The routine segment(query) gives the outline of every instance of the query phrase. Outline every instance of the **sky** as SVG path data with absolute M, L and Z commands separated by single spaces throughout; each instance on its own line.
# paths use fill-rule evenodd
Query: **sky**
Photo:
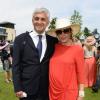
M 20 34 L 26 31 L 31 31 L 33 29 L 32 22 L 32 14 L 35 8 L 43 7 L 47 8 L 50 12 L 51 20 L 54 17 L 60 18 L 64 18 L 72 16 L 74 12 L 74 10 L 77 10 L 80 14 L 82 17 L 83 24 L 82 27 L 88 27 L 88 28 L 91 32 L 96 28 L 97 28 L 99 33 L 100 33 L 100 4 L 100 0 L 0 0 L 0 22 L 6 21 L 10 22 L 15 23 L 16 35 Z

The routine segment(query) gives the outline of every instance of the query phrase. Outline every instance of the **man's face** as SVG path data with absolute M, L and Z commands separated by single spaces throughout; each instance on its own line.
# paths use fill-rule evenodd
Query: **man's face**
M 43 12 L 39 13 L 37 13 L 33 16 L 32 20 L 35 31 L 40 34 L 44 32 L 49 22 L 47 14 Z

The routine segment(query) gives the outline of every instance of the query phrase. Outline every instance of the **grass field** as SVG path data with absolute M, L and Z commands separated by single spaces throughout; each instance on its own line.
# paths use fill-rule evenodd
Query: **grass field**
M 4 79 L 3 72 L 0 72 L 0 100 L 18 100 L 15 96 L 15 95 L 13 91 L 13 84 L 11 83 L 7 84 L 9 83 L 5 83 Z M 98 93 L 92 93 L 91 89 L 85 89 L 85 99 L 83 100 L 100 100 L 100 89 Z
M 9 83 L 5 83 L 4 78 L 3 72 L 0 72 L 0 100 L 18 100 L 15 96 L 15 95 L 13 91 L 13 86 L 12 82 L 8 84 Z

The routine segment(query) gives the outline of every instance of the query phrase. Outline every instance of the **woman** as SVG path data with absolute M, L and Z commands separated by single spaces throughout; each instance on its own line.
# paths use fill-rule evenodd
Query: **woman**
M 95 57 L 97 53 L 96 47 L 94 45 L 96 41 L 93 35 L 91 35 L 87 37 L 85 41 L 84 45 L 83 49 L 84 47 L 84 51 L 85 65 L 85 87 L 92 87 L 94 84 L 96 80 L 96 61 Z
M 12 61 L 10 51 L 10 44 L 8 43 L 6 43 L 6 45 L 2 50 L 1 55 L 1 59 L 3 66 L 4 74 L 5 78 L 5 82 L 8 83 L 11 81 L 12 81 L 11 69 L 11 65 Z M 8 45 L 7 46 L 7 44 L 8 44 Z
M 58 38 L 59 42 L 55 47 L 55 51 L 50 61 L 50 67 L 49 72 L 50 70 L 49 77 L 50 83 L 49 92 L 50 100 L 83 100 L 84 94 L 84 56 L 82 47 L 78 45 L 75 44 L 72 37 L 72 34 L 74 34 L 78 32 L 80 28 L 79 25 L 68 25 L 67 19 L 58 19 L 57 22 L 56 27 L 57 27 L 56 31 L 55 31 Z
M 4 46 L 0 45 L 0 50 L 4 49 L 9 43 L 7 42 L 3 45 Z M 1 43 L 0 42 L 0 44 L 1 44 Z

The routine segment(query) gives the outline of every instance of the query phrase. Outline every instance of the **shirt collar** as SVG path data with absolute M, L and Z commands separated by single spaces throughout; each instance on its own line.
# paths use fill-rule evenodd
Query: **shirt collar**
M 37 37 L 38 35 L 42 35 L 42 37 L 46 36 L 45 32 L 41 33 L 43 34 L 39 34 L 34 30 L 29 34 L 33 37 Z

